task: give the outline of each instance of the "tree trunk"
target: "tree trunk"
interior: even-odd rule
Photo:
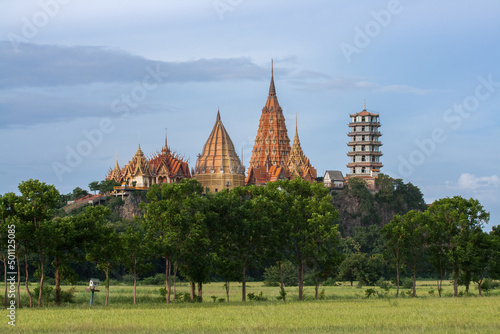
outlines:
[[[400,285],[400,279],[399,264],[399,260],[400,259],[396,258],[396,283],[397,287],[396,294],[395,298],[397,299],[399,295]]]
[[[41,270],[39,288],[38,305],[38,307],[41,307],[43,304],[42,298],[43,296],[43,292],[44,274],[44,268],[43,253],[40,249],[40,272]]]
[[[203,289],[202,291],[203,284],[202,282],[198,282],[198,302],[202,303],[201,302],[203,301],[202,293]]]
[[[280,274],[280,288],[282,293],[283,301],[286,301],[286,296],[284,288],[284,281],[282,267],[282,260],[278,261],[278,265]]]
[[[166,257],[166,267],[165,271],[166,281],[166,287],[167,291],[166,298],[166,304],[168,304],[170,303],[171,291],[171,276],[170,278],[171,270],[171,265],[170,258],[168,257]]]
[[[229,296],[230,282],[228,281],[227,280],[225,284],[226,286],[226,301],[229,302]]]
[[[137,272],[136,268],[137,264],[137,258],[134,258],[134,268],[133,274],[134,278],[133,295],[133,304],[136,305],[136,296],[137,278]]]
[[[193,301],[194,301],[195,293],[195,284],[191,279],[190,284],[190,298],[191,296],[190,300]]]
[[[300,260],[299,263],[297,265],[297,272],[299,288],[298,293],[299,291],[299,301],[302,301],[303,299],[303,284],[304,266]]]
[[[457,269],[456,269],[454,273],[454,280],[453,284],[454,292],[454,297],[458,297],[458,281],[459,273]]]
[[[4,288],[5,286],[4,293],[4,307],[6,310],[8,306],[7,291],[8,291],[7,286],[7,257],[5,257],[4,253],[2,253],[2,257],[4,266]]]
[[[318,274],[315,274],[315,300],[319,299],[318,298],[319,282]]]
[[[55,258],[55,279],[56,297],[56,305],[59,306],[60,306],[60,279],[61,281],[59,268],[60,264],[60,260],[57,258]]]
[[[444,274],[443,273],[442,262],[442,258],[443,257],[439,256],[440,268],[440,280],[438,282],[438,291],[439,297],[441,297],[442,287],[442,283]]]
[[[173,300],[175,303],[176,299],[176,280],[178,268],[178,261],[177,259],[174,263],[174,270],[173,275],[174,273],[173,282]]]
[[[106,289],[105,306],[109,305],[108,304],[109,296],[109,266],[107,266],[105,271],[106,279]]]
[[[480,297],[482,296],[481,292],[482,294],[481,286],[484,276],[484,270],[481,274],[480,281],[479,279],[478,286],[478,293]]]
[[[29,300],[29,307],[32,308],[33,306],[33,302],[31,293],[29,289],[29,283],[28,279],[29,279],[28,267],[27,252],[25,254],[25,270],[26,274],[25,281],[25,285]]]
[[[416,264],[414,264],[413,273],[413,286],[412,297],[415,298],[416,296]]]
[[[242,273],[242,302],[246,302],[246,266],[244,263]]]
[[[17,270],[17,307],[20,308],[21,308],[20,297],[20,287],[21,283],[20,278],[20,264],[18,254],[18,249],[16,252]],[[17,248],[17,243],[16,246]]]

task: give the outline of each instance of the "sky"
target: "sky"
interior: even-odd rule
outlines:
[[[476,1],[424,0],[342,1],[180,0],[114,1],[54,0],[22,1],[0,0],[0,194],[17,191],[18,183],[31,178],[55,185],[61,193],[69,193],[76,187],[86,188],[90,182],[104,179],[117,158],[122,167],[132,158],[139,144],[146,155],[151,155],[162,148],[167,133],[169,147],[193,166],[214,124],[218,110],[244,165],[248,166],[261,112],[268,95],[272,58],[277,96],[286,118],[289,136],[292,140],[296,115],[301,146],[320,176],[327,170],[340,170],[346,175],[349,114],[362,111],[364,100],[368,111],[380,114],[383,173],[412,183],[421,189],[428,204],[439,198],[457,195],[476,198],[491,215],[487,230],[500,223],[500,63],[500,2],[492,0]]]

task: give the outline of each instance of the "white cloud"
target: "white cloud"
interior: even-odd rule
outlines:
[[[487,188],[492,187],[496,187],[500,185],[500,178],[496,175],[480,177],[476,177],[475,175],[468,173],[462,173],[458,180],[458,187],[461,189],[475,190]]]

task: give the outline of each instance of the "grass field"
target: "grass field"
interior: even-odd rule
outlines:
[[[344,284],[340,286],[325,287],[325,300],[313,301],[314,287],[306,287],[306,301],[300,302],[296,301],[297,288],[289,288],[287,303],[276,300],[280,288],[274,287],[265,287],[260,283],[249,283],[248,291],[268,297],[268,301],[257,301],[241,302],[241,288],[238,283],[232,283],[231,302],[213,302],[212,295],[219,299],[225,296],[222,283],[207,284],[204,288],[204,303],[178,303],[165,305],[158,292],[158,286],[138,286],[138,305],[132,305],[132,286],[112,286],[110,292],[110,305],[106,307],[103,303],[105,294],[103,289],[97,295],[95,306],[91,308],[89,304],[90,293],[82,286],[77,287],[76,303],[64,305],[58,308],[54,306],[34,309],[23,308],[16,311],[16,327],[9,329],[17,333],[155,333],[159,332],[180,333],[251,333],[260,332],[283,333],[378,333],[396,332],[403,333],[500,333],[500,296],[496,290],[482,298],[477,297],[477,290],[472,289],[472,296],[459,298],[431,296],[428,291],[434,288],[434,282],[419,282],[418,298],[392,298],[395,290],[391,289],[387,295],[379,288],[375,288],[380,295],[365,299],[366,287],[358,288]],[[1,316],[0,333],[6,333],[8,317]],[[450,296],[452,288],[446,285],[444,295]],[[187,283],[177,288],[183,292],[188,290]]]

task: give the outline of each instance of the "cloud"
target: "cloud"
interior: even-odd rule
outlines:
[[[500,185],[500,178],[496,175],[480,177],[476,177],[475,175],[467,173],[462,173],[458,180],[458,188],[466,190],[476,190],[488,188],[497,187]]]
[[[0,78],[0,89],[23,87],[46,87],[68,85],[82,85],[96,83],[108,83],[141,81],[145,76],[147,67],[154,68],[159,67],[163,73],[168,73],[163,82],[202,82],[236,80],[259,80],[267,76],[268,70],[260,67],[252,62],[249,58],[203,59],[181,62],[155,61],[110,48],[91,46],[74,46],[70,47],[50,45],[40,45],[28,43],[20,44],[18,52],[15,52],[9,42],[0,42],[0,62],[3,68],[3,72]]]
[[[403,93],[408,94],[423,95],[431,93],[433,91],[427,89],[423,89],[406,85],[398,84],[385,85],[378,83],[367,77],[349,76],[344,76],[333,78],[325,74],[311,71],[302,71],[292,75],[292,82],[303,87],[308,90],[326,90],[334,92],[357,91],[387,93]]]

